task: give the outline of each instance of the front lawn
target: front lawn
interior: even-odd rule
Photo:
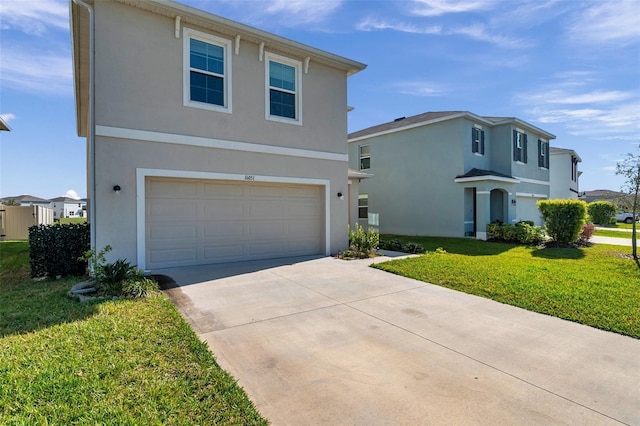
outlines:
[[[220,368],[205,344],[201,342],[166,297],[160,294],[147,299],[110,301],[81,304],[67,297],[66,292],[77,279],[33,282],[28,277],[28,264],[25,271],[24,261],[29,258],[27,242],[0,242],[0,424],[260,424],[266,424],[244,392],[229,374]]]
[[[634,261],[622,256],[628,253],[628,248],[608,245],[596,245],[586,248],[536,248],[466,239],[423,237],[408,237],[386,236],[404,241],[412,241],[422,244],[430,253],[419,257],[392,261],[373,265],[377,268],[397,274],[487,298],[533,311],[551,315],[602,329],[640,338],[640,272]],[[441,246],[447,253],[434,251]]]
[[[621,231],[611,230],[595,229],[593,235],[596,236],[620,238],[632,239],[632,232]],[[637,230],[637,234],[640,235],[640,232],[639,234]]]

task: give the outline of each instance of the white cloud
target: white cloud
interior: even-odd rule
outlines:
[[[71,189],[67,190],[64,196],[70,198],[74,199],[79,200],[80,198],[78,194],[75,190]]]
[[[529,95],[525,98],[530,102],[553,104],[583,104],[608,103],[626,100],[634,97],[634,94],[628,92],[618,91],[608,91],[596,90],[586,93],[570,93],[564,90],[552,90],[545,93]]]
[[[581,10],[567,30],[570,39],[579,43],[590,45],[594,43],[613,45],[620,47],[632,43],[637,43],[640,39],[640,3],[636,0],[629,0],[625,1],[594,2],[591,6]]]
[[[35,93],[72,94],[72,66],[70,53],[58,52],[41,52],[13,46],[9,47],[4,45],[0,65],[1,87],[5,88],[23,90]]]
[[[411,13],[418,16],[430,17],[439,16],[450,13],[454,13],[475,12],[490,9],[494,7],[496,3],[495,1],[478,0],[415,0],[412,8],[411,9]]]
[[[394,89],[399,93],[407,95],[422,97],[428,97],[439,96],[443,95],[445,91],[439,87],[435,84],[428,82],[416,81],[411,82],[404,82],[393,84]]]
[[[516,49],[531,47],[532,43],[520,38],[514,38],[500,34],[492,33],[484,24],[475,24],[463,27],[459,27],[447,32],[450,34],[457,34],[466,36],[477,41],[486,42],[496,45],[500,47]]]
[[[0,118],[6,123],[7,123],[15,119],[17,117],[12,113],[3,113],[5,114],[0,114]]]
[[[363,31],[384,30],[390,30],[415,34],[441,34],[442,28],[438,26],[428,26],[422,27],[417,25],[399,22],[391,22],[373,18],[367,18],[356,25],[356,29]]]
[[[69,15],[67,3],[63,1],[55,0],[38,1],[32,0],[3,0],[0,4],[0,27],[2,30],[17,29],[28,34],[37,35],[44,35],[50,28],[59,29],[68,29],[69,25]]]
[[[269,15],[279,15],[284,14],[289,16],[288,20],[292,19],[291,23],[300,24],[322,22],[342,5],[342,0],[326,0],[322,1],[312,0],[273,0],[262,9]]]

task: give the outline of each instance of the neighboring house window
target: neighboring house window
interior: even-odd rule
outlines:
[[[361,219],[368,219],[368,194],[360,194],[358,197],[358,218]]]
[[[538,166],[544,168],[549,168],[549,157],[548,153],[549,149],[549,142],[538,139]]]
[[[527,163],[527,136],[524,132],[517,130],[513,130],[513,159],[518,162]]]
[[[370,147],[369,145],[363,145],[359,147],[360,169],[361,170],[365,170],[370,169],[371,164]]]
[[[266,71],[266,118],[272,120],[301,124],[301,102],[300,89],[301,85],[300,78],[301,62],[293,60],[267,52],[265,55]]]
[[[578,162],[577,158],[576,158],[572,156],[571,158],[572,168],[571,173],[572,177],[572,181],[577,182],[577,175],[578,177],[577,166]]]
[[[484,155],[485,150],[484,141],[484,129],[474,127],[472,130],[472,152]]]
[[[231,112],[231,42],[222,38],[185,28],[184,45],[184,105],[225,112]]]

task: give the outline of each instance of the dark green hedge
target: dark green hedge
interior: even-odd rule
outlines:
[[[544,239],[544,230],[540,227],[534,225],[532,221],[520,221],[514,225],[499,223],[492,223],[487,226],[487,234],[489,239],[497,241],[508,242],[531,245],[539,245]]]
[[[29,228],[29,241],[30,255],[31,277],[79,276],[85,274],[87,263],[78,259],[90,248],[90,232],[88,223],[73,224],[36,225]]]

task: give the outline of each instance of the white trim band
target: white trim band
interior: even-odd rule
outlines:
[[[516,197],[536,198],[548,198],[548,195],[544,194],[528,193],[526,193],[516,192]]]
[[[514,176],[517,179],[524,183],[529,183],[541,185],[550,186],[550,182],[549,181],[545,181],[533,179],[526,178]]]
[[[147,141],[152,142],[205,147],[257,153],[299,157],[323,160],[339,161],[348,162],[348,154],[342,154],[308,150],[302,149],[243,142],[167,133],[97,125],[96,128],[96,135],[106,137]]]

